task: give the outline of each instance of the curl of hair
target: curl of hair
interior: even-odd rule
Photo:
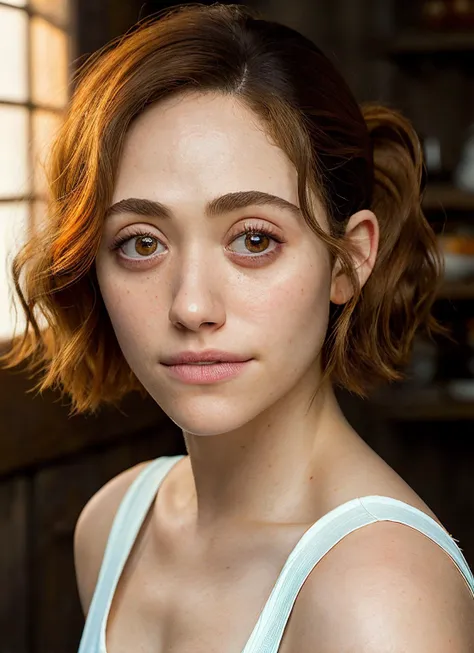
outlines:
[[[94,263],[100,242],[102,223],[111,199],[125,136],[132,121],[151,104],[181,92],[208,92],[232,95],[256,113],[277,145],[283,149],[298,171],[298,200],[306,222],[328,247],[332,264],[339,259],[342,273],[349,275],[355,293],[344,306],[330,305],[328,332],[322,349],[323,377],[363,397],[377,384],[403,378],[400,368],[407,363],[415,331],[424,329],[429,335],[447,332],[430,313],[442,277],[443,262],[434,233],[422,213],[420,189],[423,163],[419,141],[409,121],[395,111],[375,104],[359,107],[347,85],[328,58],[311,41],[289,27],[264,19],[259,12],[240,5],[203,5],[195,3],[169,9],[137,24],[130,32],[108,44],[85,62],[74,78],[75,89],[51,151],[48,169],[50,194],[47,220],[15,257],[12,268],[13,282],[27,321],[23,335],[13,338],[10,349],[0,360],[5,368],[25,362],[28,371],[42,375],[35,389],[57,388],[72,400],[72,412],[95,412],[102,403],[117,405],[127,392],[147,393],[123,357],[98,287]],[[361,290],[354,269],[354,252],[343,238],[348,217],[364,208],[374,210],[380,226],[380,245],[375,267]],[[315,216],[314,198],[324,207],[329,223],[329,233],[321,228]],[[39,318],[46,320],[46,328],[40,329]]]

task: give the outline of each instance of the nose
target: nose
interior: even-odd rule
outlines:
[[[208,256],[201,255],[198,260],[197,257],[180,266],[176,282],[172,284],[174,289],[169,314],[170,321],[176,328],[198,331],[202,325],[211,325],[218,327],[225,323],[225,311],[217,286],[219,276],[211,263]]]

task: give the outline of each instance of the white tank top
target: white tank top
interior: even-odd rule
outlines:
[[[397,522],[416,529],[436,543],[449,555],[463,576],[474,598],[474,577],[459,547],[449,533],[432,518],[420,510],[393,498],[382,496],[364,496],[344,503],[322,517],[303,534],[289,555],[263,608],[242,653],[277,653],[290,613],[300,590],[311,571],[329,550],[350,533],[369,524],[379,521]],[[78,653],[106,653],[105,634],[107,620],[115,590],[121,574],[140,528],[152,504],[161,483],[169,471],[184,456],[159,457],[144,468],[130,486],[119,507],[109,535],[97,583],[85,624]]]

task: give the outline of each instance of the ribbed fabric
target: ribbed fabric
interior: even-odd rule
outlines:
[[[378,521],[390,521],[404,524],[419,531],[436,543],[450,556],[462,574],[474,598],[474,577],[461,550],[449,533],[434,520],[423,512],[399,500],[382,496],[366,496],[349,501],[326,514],[308,529],[296,544],[286,561],[242,653],[277,653],[290,614],[299,592],[309,574],[326,553],[347,535],[360,528]],[[78,653],[106,653],[105,636],[108,615],[117,584],[136,537],[155,497],[162,480],[183,455],[168,457],[161,457],[151,462],[134,480],[121,503],[112,526],[94,594],[87,617]]]

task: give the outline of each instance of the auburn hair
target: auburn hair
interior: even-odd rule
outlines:
[[[103,220],[111,201],[124,139],[131,122],[151,104],[185,90],[231,94],[255,112],[297,169],[299,204],[308,226],[327,244],[332,264],[338,259],[355,292],[343,306],[331,304],[327,334],[322,348],[323,378],[365,398],[377,384],[403,379],[415,332],[447,333],[430,312],[442,279],[444,262],[435,235],[421,209],[423,160],[420,142],[410,122],[397,111],[375,104],[359,105],[342,76],[314,43],[290,27],[265,19],[260,12],[238,4],[206,6],[198,3],[176,6],[137,23],[126,35],[116,39],[88,58],[73,78],[74,90],[50,153],[48,168],[49,196],[47,219],[15,257],[12,267],[14,286],[27,320],[23,334],[12,339],[10,349],[0,360],[7,369],[24,362],[28,371],[42,374],[35,389],[58,388],[72,400],[72,413],[95,412],[102,403],[117,405],[125,394],[134,390],[148,394],[123,357],[98,287],[94,263],[100,240]],[[343,235],[349,217],[361,209],[371,209],[378,219],[380,238],[375,267],[361,290],[353,266],[352,253]],[[319,226],[311,208],[311,192],[323,202],[330,228],[329,234]],[[46,325],[40,328],[40,316]]]

